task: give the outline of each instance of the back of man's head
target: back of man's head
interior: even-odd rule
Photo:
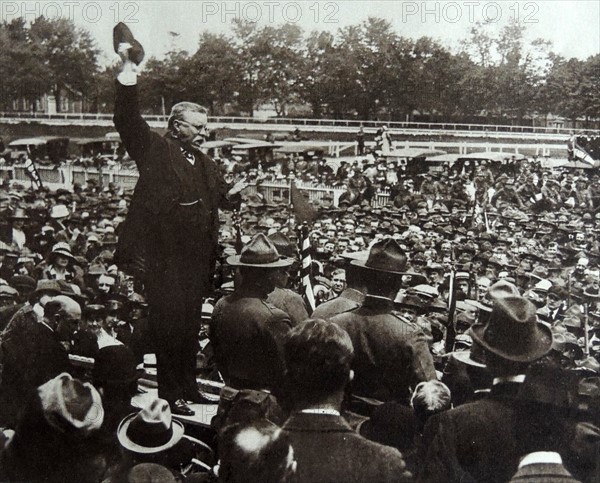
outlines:
[[[286,377],[296,404],[302,403],[313,404],[321,402],[329,397],[344,389],[349,380],[351,363],[354,355],[353,345],[347,332],[335,324],[321,319],[309,319],[295,327],[290,333],[284,347],[284,356],[286,368]]]
[[[220,434],[220,456],[219,481],[231,482],[282,483],[286,482],[295,470],[295,463],[293,459],[293,450],[288,436],[277,426],[268,420],[259,420],[248,426],[236,424],[225,427]]]
[[[54,320],[57,315],[69,314],[74,319],[81,319],[81,306],[74,300],[68,296],[58,295],[47,302],[44,308],[44,316],[49,320]]]
[[[445,384],[440,381],[434,380],[421,382],[417,385],[413,393],[411,400],[411,405],[417,417],[423,425],[430,416],[444,411],[450,409],[451,405],[451,395],[450,390]]]

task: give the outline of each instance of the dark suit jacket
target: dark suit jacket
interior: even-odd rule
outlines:
[[[565,469],[563,465],[557,464],[547,464],[537,463],[535,464],[526,465],[519,469],[510,481],[511,482],[551,483],[576,483],[580,480],[577,480]]]
[[[119,240],[116,257],[120,264],[130,263],[139,255],[145,256],[150,277],[149,297],[153,302],[162,301],[168,306],[179,301],[179,297],[185,296],[181,303],[198,303],[201,297],[210,291],[216,258],[219,222],[218,207],[231,207],[232,203],[226,199],[227,187],[215,162],[203,153],[194,153],[196,161],[194,167],[202,175],[190,176],[191,164],[185,159],[178,141],[167,134],[163,137],[152,131],[139,113],[137,86],[123,86],[117,80],[114,123],[129,154],[137,163],[139,178]]]
[[[331,321],[336,323],[348,332],[353,343],[355,354],[352,367],[355,373],[351,391],[360,396],[375,398],[383,401],[394,400],[405,400],[409,394],[409,389],[422,381],[431,380],[436,378],[433,360],[423,333],[418,326],[399,317],[393,310],[392,301],[367,296],[361,308],[332,317]]]
[[[283,345],[286,336],[293,325],[288,315],[267,302],[265,297],[250,288],[241,287],[234,293],[219,300],[215,306],[210,323],[210,340],[213,345],[217,367],[227,384],[237,389],[268,389],[281,388],[283,381],[284,367],[282,355]]]
[[[294,413],[283,426],[283,430],[289,434],[297,463],[297,471],[292,481],[306,483],[345,482],[396,482],[405,481],[403,473],[405,465],[401,453],[395,449],[372,442],[355,433],[341,416]]]
[[[38,387],[52,378],[63,372],[70,372],[71,368],[67,353],[52,330],[43,324],[36,322],[31,318],[24,318],[21,322],[3,336],[0,346],[0,361],[2,365],[2,370],[0,388],[0,405],[4,423],[14,422],[15,418]]]
[[[423,436],[423,468],[418,481],[425,482],[507,482],[517,470],[520,456],[517,446],[517,437],[514,419],[516,404],[514,398],[521,384],[507,383],[493,386],[488,398],[462,405],[456,408],[431,417],[426,424]]]
[[[336,315],[356,309],[361,306],[364,301],[364,294],[352,288],[346,288],[339,296],[331,300],[325,302],[316,307],[312,315],[313,318],[328,319]]]

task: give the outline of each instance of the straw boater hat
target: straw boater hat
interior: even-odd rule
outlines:
[[[487,324],[473,326],[469,332],[473,339],[487,351],[507,360],[517,362],[531,362],[540,358],[550,351],[552,344],[552,332],[547,326],[538,323],[535,305],[526,298],[515,295],[510,295],[502,298],[497,298]]]
[[[274,244],[267,236],[262,233],[257,233],[251,240],[241,251],[241,255],[232,255],[227,258],[227,264],[234,266],[243,266],[261,268],[277,268],[290,266],[294,263],[294,259],[283,257],[279,254]]]
[[[8,218],[10,220],[29,220],[30,218],[24,209],[20,207],[17,207],[14,211]]]
[[[123,419],[118,428],[117,433],[118,439],[123,448],[137,454],[154,454],[171,448],[177,444],[183,436],[184,432],[183,424],[176,420],[172,419],[171,410],[168,402],[162,399],[156,398],[149,406],[137,413],[133,413]]]

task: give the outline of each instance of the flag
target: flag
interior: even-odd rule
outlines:
[[[592,166],[595,165],[595,161],[591,155],[582,147],[578,140],[578,136],[571,136],[568,141],[567,145],[569,160],[578,160]]]
[[[456,273],[454,248],[452,251],[452,266],[450,276],[449,285],[448,308],[448,319],[446,336],[445,347],[445,352],[448,353],[453,351],[456,338],[456,333],[455,318],[456,306],[455,279]]]
[[[43,187],[43,184],[33,161],[28,157],[24,164],[27,174],[31,179],[37,190]]]
[[[308,225],[304,223],[300,230],[301,254],[301,281],[304,300],[310,308],[311,313],[315,309],[316,305],[310,276],[312,263],[311,250]]]
[[[317,210],[312,206],[295,184],[293,180],[290,185],[290,196],[293,210],[297,222],[300,223],[311,222],[315,220],[318,215]]]

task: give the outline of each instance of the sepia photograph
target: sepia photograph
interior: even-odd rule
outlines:
[[[195,483],[457,483],[562,482],[600,483],[600,2],[596,0],[419,1],[365,0],[210,0],[0,1],[0,481],[52,483],[190,482]]]

